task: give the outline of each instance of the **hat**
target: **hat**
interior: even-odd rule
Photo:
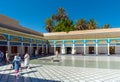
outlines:
[[[14,60],[19,61],[19,59],[16,55],[14,58]]]

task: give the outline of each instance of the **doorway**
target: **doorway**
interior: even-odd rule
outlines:
[[[7,50],[7,46],[0,46],[0,51],[1,51],[5,54],[8,49]]]
[[[25,53],[28,53],[28,47],[24,47],[25,51]]]
[[[115,46],[110,46],[109,49],[110,54],[115,54]]]
[[[35,52],[37,48],[38,47],[33,47],[33,53],[31,54],[35,55],[36,53]]]
[[[18,53],[18,47],[16,46],[11,46],[11,53],[15,54]]]
[[[56,49],[58,52],[59,54],[61,52],[61,48],[60,47],[56,47]]]
[[[94,54],[94,47],[89,47],[89,54]]]
[[[71,47],[67,47],[66,49],[67,53],[66,51],[67,54],[71,54],[72,50],[72,48]]]

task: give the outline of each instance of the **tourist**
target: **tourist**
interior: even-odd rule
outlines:
[[[20,67],[20,59],[17,53],[17,56],[14,57],[13,63],[14,67],[13,67],[15,71],[16,76],[19,76],[20,75],[19,71]]]
[[[57,49],[55,53],[57,58],[58,58],[58,51]]]
[[[20,70],[22,70],[21,67],[22,60],[20,55],[21,54],[17,53],[18,60],[20,64]]]
[[[6,51],[6,64],[9,64],[10,62],[9,58],[10,60],[10,53],[9,55],[8,51]]]
[[[35,52],[35,56],[37,59],[38,55],[38,50],[36,48]]]
[[[30,57],[28,53],[26,53],[24,57],[24,64],[26,68],[30,68],[29,65]]]
[[[22,60],[21,60],[21,57],[19,56],[19,53],[16,54],[16,56],[14,58],[17,58],[17,61],[19,62],[19,69],[21,70],[21,62]],[[12,66],[14,70],[14,62],[13,62],[13,64],[12,64],[13,66]],[[14,60],[13,61],[14,61]]]
[[[2,65],[2,62],[4,55],[2,51],[0,51],[0,65]]]

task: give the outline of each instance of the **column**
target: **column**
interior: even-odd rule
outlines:
[[[75,43],[74,45],[75,41],[73,39],[72,46],[72,54],[75,54]]]
[[[7,39],[7,43],[8,51],[11,55],[11,51],[10,40],[10,35],[8,35]]]
[[[44,53],[44,41],[42,39],[42,53]]]
[[[96,43],[96,55],[98,55],[98,43]]]
[[[96,42],[96,55],[98,55],[98,41],[96,40],[95,44]]]
[[[108,50],[107,53],[109,55],[110,55],[110,51],[109,53],[110,49],[109,50],[110,46],[110,39],[108,39],[106,40],[108,49],[106,50]]]
[[[54,54],[55,56],[56,48],[56,41],[54,41]]]
[[[46,54],[48,54],[48,44],[46,42]]]
[[[84,56],[86,53],[86,40],[83,41],[84,45]]]
[[[24,49],[23,42],[21,42],[21,53],[24,54]]]
[[[110,43],[109,42],[107,43],[108,47],[108,55],[110,55],[110,51],[109,53],[110,49],[109,51],[110,47]]]
[[[84,56],[86,53],[86,43],[84,43]]]
[[[30,39],[30,50],[29,48],[30,52],[29,50],[31,56],[32,54],[32,39]]]
[[[32,43],[30,41],[30,50],[29,48],[30,52],[29,50],[31,56],[32,54]]]
[[[65,54],[65,49],[64,40],[62,43],[61,53],[64,54]]]
[[[37,45],[37,54],[39,54],[38,51],[39,51],[38,46],[38,42]]]
[[[23,37],[21,37],[21,54],[24,54],[24,50],[23,41]]]

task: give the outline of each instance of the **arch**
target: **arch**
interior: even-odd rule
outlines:
[[[0,36],[0,40],[7,40],[5,36],[1,35]]]
[[[72,44],[72,41],[65,41],[65,44]]]
[[[106,44],[108,43],[104,40],[100,40],[99,43],[100,44]]]
[[[24,37],[23,42],[28,43],[30,42],[30,39],[29,38],[25,38]]]
[[[87,40],[89,41],[85,44],[95,44],[94,40]]]
[[[20,37],[14,37],[9,41],[14,41],[12,42],[16,41],[21,42],[21,41]]]
[[[110,41],[112,42],[110,43],[118,43],[120,41],[116,39],[114,39]]]
[[[62,41],[57,41],[56,44],[62,44]]]
[[[82,44],[84,43],[80,41],[76,41],[75,44]]]
[[[36,44],[36,40],[34,38],[32,41],[33,44]]]

